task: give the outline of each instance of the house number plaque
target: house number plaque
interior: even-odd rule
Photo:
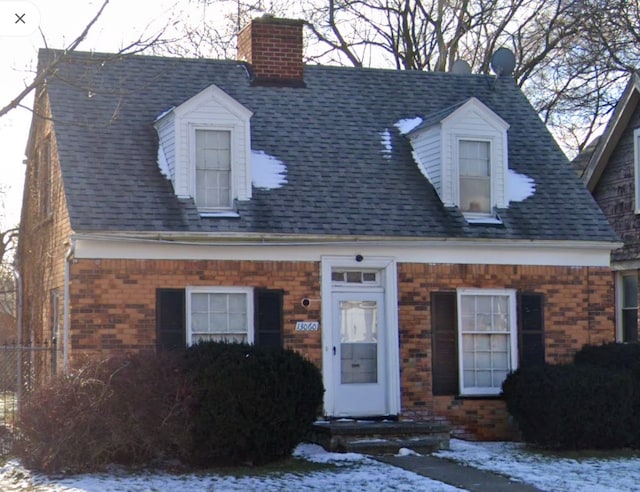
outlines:
[[[319,322],[317,321],[299,321],[297,322],[296,323],[296,331],[318,331],[319,327]]]

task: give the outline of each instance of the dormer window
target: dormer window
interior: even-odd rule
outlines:
[[[227,131],[203,129],[195,129],[195,174],[196,186],[195,202],[199,210],[212,211],[223,209],[230,209],[232,204],[231,151],[231,132]]]
[[[496,209],[508,207],[509,201],[508,178],[508,143],[507,132],[510,125],[479,100],[474,97],[425,117],[422,123],[409,132],[414,158],[425,176],[427,176],[445,206],[458,208],[469,223],[495,223],[501,221],[495,214]]]
[[[250,119],[253,113],[216,86],[212,85],[178,106],[164,111],[156,118],[154,125],[159,136],[158,153],[158,164],[161,173],[171,181],[177,197],[193,200],[201,217],[238,217],[237,212],[233,209],[235,201],[250,200],[252,191],[251,179],[252,175]]]
[[[459,180],[460,208],[463,213],[488,215],[492,213],[491,180],[490,142],[470,140],[459,140]]]

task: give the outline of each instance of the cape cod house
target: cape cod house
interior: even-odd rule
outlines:
[[[573,162],[575,168],[625,245],[612,252],[611,267],[614,272],[616,317],[616,340],[624,342],[638,342],[638,276],[640,269],[640,91],[640,75],[636,71],[630,75],[629,81],[602,135],[593,141]]]
[[[507,373],[522,365],[567,361],[584,344],[613,340],[613,289],[608,255],[619,243],[608,223],[535,112],[511,77],[303,65],[302,22],[260,17],[239,34],[239,61],[71,53],[37,91],[31,132],[18,257],[23,283],[23,332],[36,342],[56,338],[63,368],[87,355],[117,350],[170,349],[210,338],[290,347],[306,355],[322,369],[325,387],[325,416],[445,419],[457,430],[488,439],[511,436],[500,386]],[[41,50],[41,68],[63,53]]]

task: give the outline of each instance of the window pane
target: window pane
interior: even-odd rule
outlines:
[[[226,313],[227,309],[227,294],[209,294],[211,309],[212,312],[221,313]]]
[[[246,294],[228,294],[229,304],[229,312],[234,313],[246,313]]]
[[[475,349],[476,351],[480,350],[484,350],[487,351],[491,349],[490,335],[476,335],[475,337],[474,335],[475,345]]]
[[[638,297],[638,288],[637,275],[625,275],[622,277],[623,287],[623,307],[637,307]]]
[[[491,371],[487,370],[476,371],[476,386],[481,387],[492,387],[492,375]]]
[[[192,294],[191,299],[191,306],[192,312],[208,312],[208,294]]]
[[[240,314],[229,314],[229,332],[235,332],[242,331],[246,329],[246,317],[243,312]]]
[[[211,322],[210,330],[209,331],[218,333],[221,332],[228,332],[227,319],[227,314],[225,313],[219,314],[221,313],[212,313],[210,318]]]
[[[508,336],[504,335],[492,335],[491,340],[491,349],[494,351],[499,351],[506,352],[508,349]]]
[[[361,272],[355,272],[351,271],[346,273],[348,283],[361,283]]]
[[[463,140],[459,142],[459,177],[460,207],[463,212],[491,213],[491,192],[490,169],[490,147],[489,142],[469,141]]]
[[[461,313],[464,315],[475,315],[475,302],[476,296],[467,296],[461,297]]]
[[[489,393],[499,390],[503,381],[511,369],[511,360],[510,341],[514,328],[510,312],[512,299],[510,295],[499,295],[465,294],[459,296],[460,304],[459,326],[462,331],[460,342],[462,346],[461,361],[461,367],[464,389],[468,390],[479,389],[487,389]]]
[[[239,293],[191,293],[191,329],[193,333],[192,342],[207,339],[217,339],[231,341],[226,338],[227,334],[232,333],[235,338],[239,337],[247,339],[248,324],[247,309],[247,295]],[[206,333],[213,334],[206,338]]]
[[[196,205],[206,207],[229,207],[231,203],[231,165],[230,142],[230,132],[214,130],[196,130],[195,134],[196,160]]]
[[[473,352],[474,350],[474,336],[472,335],[463,335],[462,339],[463,341],[463,351],[464,353]]]
[[[341,282],[345,281],[345,272],[332,271],[332,281],[337,282]]]
[[[197,332],[204,332],[208,331],[209,321],[208,314],[192,314],[192,331]]]
[[[490,183],[489,179],[473,179],[460,177],[460,207],[463,212],[468,212],[487,213],[491,211],[490,198]]]
[[[372,272],[364,272],[362,275],[362,277],[363,281],[368,282],[375,282],[376,280],[376,273]]]
[[[477,353],[476,362],[476,369],[490,369],[491,367],[491,354],[486,352],[479,352]]]
[[[493,371],[492,376],[492,382],[491,386],[494,387],[501,387],[502,383],[506,379],[508,372],[506,371]]]

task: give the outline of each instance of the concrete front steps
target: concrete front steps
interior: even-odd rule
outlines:
[[[322,446],[326,451],[339,452],[354,452],[374,455],[397,454],[401,448],[407,448],[422,454],[430,453],[440,449],[448,449],[449,443],[450,430],[448,426],[440,422],[412,421],[385,421],[347,420],[318,421],[313,424],[311,434],[311,441]]]

